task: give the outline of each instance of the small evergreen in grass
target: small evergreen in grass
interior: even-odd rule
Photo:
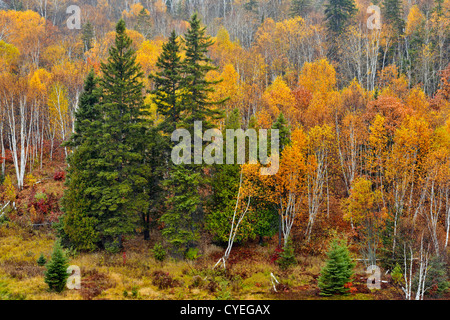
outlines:
[[[37,260],[37,264],[40,266],[44,266],[47,262],[47,261],[43,254],[41,252],[41,254]]]
[[[321,271],[321,274],[318,280],[318,285],[321,291],[320,295],[328,296],[334,294],[348,294],[349,289],[344,286],[350,281],[353,274],[353,269],[355,264],[351,260],[347,246],[342,241],[334,240],[333,241],[327,254],[328,258],[326,265]]]
[[[69,265],[68,260],[59,242],[57,242],[54,248],[51,259],[46,266],[46,271],[44,276],[44,280],[48,285],[50,290],[53,291],[60,292],[64,290],[68,276],[67,269]]]
[[[185,258],[188,260],[194,260],[198,259],[201,255],[199,253],[199,249],[197,248],[189,248],[185,254]]]
[[[297,262],[295,258],[294,250],[291,239],[290,241],[289,239],[288,241],[284,246],[283,250],[280,254],[280,258],[276,260],[281,269],[285,270],[289,268],[291,266],[296,264]]]
[[[161,262],[165,259],[166,255],[166,252],[164,248],[161,243],[156,243],[151,251],[152,251],[153,256],[155,259],[156,260]]]

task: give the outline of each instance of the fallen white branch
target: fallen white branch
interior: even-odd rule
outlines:
[[[1,213],[0,218],[7,212],[3,212],[5,208],[9,205],[10,201],[8,201],[0,210]]]
[[[279,284],[279,282],[276,278],[273,273],[270,273],[271,279],[271,283],[275,292],[277,292],[276,288],[276,284]]]

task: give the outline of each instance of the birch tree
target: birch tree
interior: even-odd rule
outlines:
[[[7,135],[9,144],[11,151],[19,190],[23,188],[25,174],[26,170],[27,158],[29,154],[29,148],[31,132],[31,126],[33,119],[32,104],[27,100],[28,86],[28,81],[18,76],[9,75],[4,75],[1,84],[1,89],[2,101],[5,108],[6,120],[9,129]]]
[[[279,200],[279,207],[281,219],[281,226],[285,247],[289,239],[290,233],[302,205],[305,197],[305,184],[306,162],[305,154],[306,140],[306,136],[302,129],[295,129],[291,135],[291,143],[285,147],[282,153],[279,170],[274,180],[276,196]]]
[[[49,95],[49,100],[48,102],[49,106],[50,126],[52,126],[54,131],[59,131],[60,140],[65,141],[67,136],[70,132],[70,124],[69,109],[69,105],[67,97],[67,89],[62,85],[56,82],[51,88]],[[67,149],[68,148],[64,147],[65,156],[67,157]]]
[[[313,127],[308,133],[307,141],[307,157],[306,184],[307,201],[308,211],[308,221],[305,236],[309,243],[313,226],[319,212],[320,206],[323,201],[323,196],[324,186],[328,179],[329,161],[329,155],[331,150],[333,137],[331,127],[326,125]]]
[[[236,203],[233,215],[232,221],[227,247],[224,254],[217,262],[214,266],[213,269],[217,267],[220,263],[225,270],[226,267],[226,262],[228,259],[235,239],[237,232],[238,228],[240,224],[244,218],[249,208],[251,197],[252,196],[248,196],[247,204],[242,207],[240,203],[241,199],[242,190],[243,167],[241,167],[240,179],[238,192],[236,200]],[[238,215],[238,210],[243,210],[241,211]]]

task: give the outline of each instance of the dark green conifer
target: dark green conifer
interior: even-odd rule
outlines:
[[[341,241],[333,240],[327,255],[328,259],[325,266],[322,268],[320,276],[318,280],[318,285],[321,291],[320,294],[326,296],[336,294],[347,294],[349,290],[345,285],[350,282],[353,274],[353,269],[355,264],[351,260],[347,246]]]
[[[292,0],[290,6],[290,13],[291,17],[296,17],[298,16],[305,17],[310,10],[311,8],[311,0]]]
[[[64,191],[62,202],[62,209],[65,214],[61,217],[57,228],[63,245],[69,247],[74,247],[79,250],[92,250],[96,249],[99,236],[97,228],[98,220],[98,216],[92,205],[100,198],[89,193],[90,187],[95,185],[96,177],[96,168],[90,163],[100,156],[97,147],[98,142],[95,133],[100,124],[101,117],[97,87],[97,81],[92,69],[86,78],[83,91],[80,96],[78,108],[75,113],[74,132],[69,140],[64,144],[72,148],[73,152],[68,155],[67,160],[68,166],[66,170],[67,174],[65,183],[67,187]]]
[[[175,31],[172,32],[167,42],[162,45],[162,52],[157,61],[156,65],[159,69],[159,71],[151,75],[150,79],[154,81],[154,89],[151,93],[155,96],[153,100],[157,107],[157,112],[163,116],[163,120],[159,127],[163,132],[165,134],[169,136],[167,140],[170,140],[170,136],[177,126],[182,116],[183,107],[181,103],[181,98],[183,91],[180,84],[182,79],[182,62],[180,56],[180,49]]]
[[[97,148],[101,156],[93,164],[96,168],[98,183],[90,188],[91,193],[101,196],[94,209],[98,212],[98,229],[104,241],[105,247],[115,250],[121,246],[121,235],[133,232],[141,214],[147,210],[148,202],[148,197],[144,190],[148,183],[148,178],[151,174],[150,168],[144,165],[145,154],[147,145],[146,137],[148,124],[146,123],[147,107],[144,102],[142,78],[143,74],[139,65],[136,61],[136,53],[131,47],[132,41],[126,34],[125,22],[121,19],[117,24],[115,43],[109,50],[109,56],[106,63],[101,64],[102,75],[99,79],[99,86],[101,90],[101,99],[102,123],[95,134],[98,138]]]
[[[184,37],[185,58],[181,67],[182,78],[180,82],[181,106],[183,114],[176,128],[184,128],[188,130],[193,141],[196,135],[200,135],[206,130],[214,127],[213,121],[224,117],[218,109],[216,105],[224,101],[211,101],[208,94],[214,90],[212,86],[219,81],[210,81],[206,79],[206,73],[217,68],[211,64],[211,60],[207,55],[208,49],[213,43],[210,36],[206,35],[205,27],[202,26],[196,13],[189,20],[190,26]],[[169,172],[169,177],[164,183],[167,189],[169,198],[166,202],[167,210],[161,219],[165,225],[163,233],[167,240],[175,248],[178,253],[183,253],[190,247],[194,246],[199,236],[201,222],[203,221],[203,213],[205,200],[201,194],[202,186],[206,185],[209,179],[205,171],[206,165],[202,163],[179,164],[173,165]],[[202,132],[194,132],[194,121],[202,121]],[[199,151],[203,153],[203,147]],[[191,157],[193,161],[195,157]]]
[[[46,264],[46,271],[44,275],[44,279],[45,283],[49,286],[49,290],[52,291],[60,292],[64,290],[68,276],[67,269],[69,265],[68,260],[59,242],[56,242],[50,261]]]
[[[325,16],[327,31],[327,41],[329,46],[328,51],[328,56],[331,60],[335,59],[339,59],[338,53],[339,49],[339,40],[344,31],[357,11],[354,0],[330,0],[325,6]]]
[[[391,24],[394,28],[398,35],[404,34],[405,22],[403,16],[403,12],[402,1],[398,0],[384,0],[382,4],[382,9],[383,17],[385,21]]]
[[[43,254],[41,252],[41,254],[37,260],[37,264],[40,266],[44,266],[47,262],[47,261]]]

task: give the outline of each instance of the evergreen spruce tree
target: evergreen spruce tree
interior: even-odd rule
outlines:
[[[212,121],[223,118],[223,114],[215,107],[219,104],[223,103],[226,99],[219,101],[212,101],[208,98],[208,94],[214,91],[213,85],[221,81],[210,81],[206,79],[206,74],[210,71],[218,68],[211,64],[211,60],[207,55],[208,49],[213,43],[210,36],[206,35],[206,28],[202,26],[197,14],[194,14],[189,22],[190,26],[186,33],[184,38],[185,46],[185,58],[182,71],[184,75],[181,86],[186,90],[182,97],[183,104],[187,111],[186,117],[183,122],[183,126],[187,129],[192,129],[195,121],[203,121],[203,131],[213,127]]]
[[[330,0],[325,6],[325,15],[329,48],[328,56],[332,59],[337,58],[338,46],[339,38],[349,23],[351,18],[354,16],[357,11],[354,0]]]
[[[92,24],[88,21],[87,23],[83,25],[82,29],[82,33],[81,38],[84,45],[84,52],[89,51],[93,46],[94,31],[93,28]]]
[[[181,163],[180,168],[171,162],[171,150],[174,144],[171,140],[171,135],[177,128],[183,116],[182,94],[186,91],[181,86],[183,65],[180,56],[180,49],[175,31],[173,31],[170,36],[167,42],[163,44],[161,55],[158,57],[157,64],[159,71],[154,74],[150,75],[150,79],[154,81],[154,90],[151,92],[154,96],[153,100],[157,107],[158,113],[163,116],[163,121],[159,124],[157,129],[162,132],[162,147],[159,153],[163,155],[163,160],[161,166],[169,176],[163,183],[164,193],[167,199],[165,203],[166,207],[166,213],[160,218],[164,225],[163,234],[172,246],[172,252],[176,254],[181,254],[186,247],[188,243],[196,240],[197,236],[191,227],[191,223],[192,207],[188,206],[190,202],[198,198],[195,189],[191,189],[186,185],[191,183],[198,184],[198,175],[191,176],[183,171],[185,169]],[[187,211],[182,210],[187,207]]]
[[[397,35],[401,36],[404,32],[405,22],[403,18],[403,14],[402,1],[398,0],[384,0],[382,4],[383,18],[393,26],[395,30]]]
[[[249,11],[250,12],[255,12],[256,14],[258,7],[258,2],[255,0],[248,0],[243,6],[245,10]]]
[[[83,90],[79,98],[79,102],[77,110],[75,111],[74,132],[69,141],[65,143],[66,146],[75,147],[75,148],[81,145],[88,140],[91,135],[91,127],[93,122],[100,120],[100,112],[98,104],[99,100],[97,89],[97,80],[94,71],[91,69],[86,77]]]
[[[137,19],[135,27],[136,31],[137,31],[143,35],[146,39],[148,39],[150,34],[151,34],[151,30],[150,17],[148,11],[144,8],[142,8],[137,17]]]
[[[149,78],[154,84],[154,89],[150,92],[153,96],[153,101],[156,105],[158,113],[163,116],[163,120],[155,129],[162,134],[154,133],[159,137],[157,146],[155,150],[159,155],[159,159],[154,159],[150,162],[154,165],[153,172],[159,174],[160,178],[158,181],[154,179],[153,190],[158,190],[158,193],[153,193],[156,199],[161,193],[167,198],[171,195],[177,194],[174,191],[175,187],[171,182],[163,183],[162,190],[160,182],[162,174],[169,174],[169,181],[172,181],[172,172],[177,169],[171,160],[171,151],[174,145],[171,139],[171,135],[177,128],[183,116],[183,109],[182,99],[185,89],[181,87],[183,63],[180,56],[180,48],[175,31],[172,32],[168,40],[162,47],[162,52],[158,59],[156,64],[159,69],[156,73],[150,75]],[[163,220],[166,220],[165,224],[168,228],[164,233],[167,237],[176,236],[169,230],[174,230],[178,228],[172,225],[175,229],[171,229],[171,218],[166,216]],[[178,247],[179,241],[174,239]],[[170,207],[176,205],[176,200]]]
[[[219,81],[206,81],[206,74],[210,71],[215,69],[207,55],[208,47],[212,45],[211,38],[207,34],[195,13],[189,22],[190,26],[185,35],[184,42],[186,57],[181,66],[183,77],[179,83],[181,96],[181,109],[183,113],[178,122],[177,128],[184,128],[189,131],[193,140],[195,134],[201,134],[194,131],[194,121],[201,121],[203,131],[213,127],[213,121],[222,118],[222,113],[214,107],[223,101],[211,101],[208,96],[215,89],[211,87]],[[206,166],[202,164],[183,164],[173,165],[169,172],[169,178],[164,182],[168,195],[166,203],[167,208],[165,214],[160,218],[164,223],[163,234],[177,253],[186,252],[188,248],[194,246],[199,236],[200,226],[203,219],[203,204],[205,200],[200,196],[202,187],[206,184],[208,180],[204,170]],[[173,116],[179,117],[179,112],[175,112],[178,107],[175,103],[176,107]],[[176,41],[172,35],[172,44]],[[176,47],[171,50],[176,53]],[[172,81],[178,81],[174,77]]]
[[[294,17],[300,16],[304,18],[311,8],[311,0],[292,0],[290,6],[290,17]]]
[[[92,206],[100,199],[89,192],[90,188],[96,184],[96,169],[91,163],[100,156],[97,146],[97,137],[95,133],[100,124],[101,117],[97,87],[97,81],[92,69],[86,78],[83,91],[80,96],[78,109],[75,114],[74,132],[71,137],[64,145],[68,146],[73,148],[73,152],[68,155],[67,160],[68,163],[66,181],[66,187],[62,200],[62,209],[64,214],[61,218],[57,228],[63,245],[67,247],[74,247],[79,250],[93,250],[97,248],[97,243],[99,240],[99,234],[97,229],[98,221],[98,215]]]
[[[190,132],[192,139],[200,132],[194,132],[194,121],[201,121],[203,131],[213,127],[213,121],[221,118],[222,114],[215,106],[223,101],[211,101],[208,96],[215,89],[211,87],[219,81],[206,81],[206,74],[210,71],[215,69],[207,55],[208,47],[212,45],[211,38],[205,34],[205,29],[195,13],[189,21],[190,25],[184,37],[185,57],[181,69],[183,76],[180,82],[181,103],[183,114],[176,128],[186,128]],[[190,247],[194,246],[199,236],[200,226],[203,219],[203,204],[205,200],[200,196],[202,187],[209,181],[205,173],[206,164],[180,164],[172,166],[169,172],[169,177],[164,183],[167,189],[169,199],[166,202],[167,209],[161,219],[164,223],[163,235],[178,253],[185,251]]]
[[[231,223],[236,203],[236,197],[238,193],[241,166],[236,163],[236,151],[237,147],[235,144],[235,160],[234,164],[215,164],[213,167],[213,173],[211,181],[212,190],[213,194],[211,198],[211,206],[209,214],[206,217],[206,229],[210,231],[213,235],[215,240],[224,242],[228,241]],[[226,129],[241,129],[240,114],[239,109],[234,109],[226,120],[225,127],[223,154],[225,157],[226,151],[227,138]],[[239,242],[247,239],[253,235],[252,228],[247,216],[241,223],[241,230],[246,230],[236,235],[235,241]]]
[[[449,288],[450,284],[448,276],[448,265],[443,257],[433,256],[430,260],[429,265],[429,269],[427,273],[427,277],[425,283],[425,288],[429,288],[425,294],[433,298],[441,298]],[[417,288],[418,284],[418,275],[416,274],[413,280],[413,286]]]
[[[288,125],[287,121],[284,116],[281,112],[272,126],[272,129],[276,129],[279,130],[279,138],[280,140],[279,142],[280,154],[283,150],[285,146],[286,147],[290,142],[290,129]]]
[[[436,12],[438,17],[441,18],[444,12],[443,10],[444,0],[435,0],[435,5],[432,11],[432,12]]]
[[[181,89],[182,71],[182,62],[180,56],[180,47],[177,41],[176,31],[172,31],[168,41],[162,45],[162,52],[157,61],[156,66],[161,70],[150,76],[150,79],[154,81],[154,89],[151,93],[155,96],[153,100],[157,107],[157,112],[163,116],[163,121],[159,126],[170,142],[170,136],[177,126],[182,116],[183,106],[181,102],[181,97],[184,91]]]
[[[273,204],[262,198],[259,199],[254,199],[253,203],[251,206],[254,212],[252,221],[254,233],[259,237],[259,244],[262,245],[263,243],[263,237],[271,237],[276,234],[279,226],[279,215]]]
[[[321,291],[320,295],[347,294],[349,289],[345,287],[345,284],[351,281],[353,273],[354,264],[350,258],[347,246],[342,241],[341,243],[337,240],[333,240],[330,248],[327,254],[328,259],[326,264],[322,270],[318,281],[318,285]]]
[[[144,191],[148,200],[147,210],[141,210],[141,222],[143,229],[144,240],[150,240],[150,229],[152,221],[156,221],[159,217],[158,212],[161,211],[165,197],[163,190],[162,183],[163,177],[167,171],[166,167],[167,159],[161,155],[165,149],[166,142],[159,132],[157,127],[153,126],[148,129],[145,138],[146,144],[145,148],[144,165],[147,169],[147,183],[143,191]]]
[[[48,285],[50,290],[53,291],[60,292],[64,290],[68,276],[67,269],[69,265],[68,260],[60,244],[57,242],[55,245],[52,255],[51,260],[47,263],[44,278],[45,283]]]
[[[284,113],[280,113],[276,120],[272,125],[272,129],[276,129],[279,130],[279,149],[280,155],[283,150],[290,142],[290,130],[288,126],[287,122],[283,114]],[[282,243],[282,216],[278,214],[278,246],[281,247]],[[269,212],[273,212],[273,210],[269,210]]]
[[[357,11],[354,0],[330,0],[325,6],[325,15],[327,28],[330,35],[334,36],[339,35],[343,32],[349,21],[354,15]]]
[[[189,247],[194,245],[199,238],[199,220],[195,219],[196,212],[201,203],[198,187],[200,183],[201,176],[200,173],[188,169],[186,165],[181,164],[174,166],[170,173],[170,177],[163,182],[168,191],[168,197],[165,203],[166,207],[166,211],[162,216],[160,220],[164,223],[162,234],[170,244],[172,254],[176,257],[182,257],[186,252]]]
[[[291,239],[289,239],[287,243],[284,245],[283,250],[280,254],[280,258],[276,260],[276,261],[282,270],[286,270],[287,269],[291,266],[295,265],[297,262],[295,255],[294,248]]]
[[[102,155],[93,162],[97,173],[97,184],[88,190],[100,198],[98,202],[94,204],[94,210],[98,212],[99,230],[105,247],[116,252],[121,245],[121,236],[133,232],[141,214],[147,210],[148,202],[148,196],[144,191],[151,173],[150,168],[144,165],[146,148],[148,144],[146,140],[148,123],[146,123],[147,107],[144,102],[142,78],[143,74],[140,67],[136,61],[136,53],[131,47],[132,41],[126,34],[125,22],[121,19],[117,22],[115,44],[109,50],[109,56],[106,63],[101,64],[102,75],[99,79],[99,86],[101,90],[100,101],[102,116],[101,125],[94,134],[98,137],[98,152]]]
[[[44,266],[47,262],[47,261],[43,254],[41,252],[41,254],[37,260],[37,264],[40,266]]]

